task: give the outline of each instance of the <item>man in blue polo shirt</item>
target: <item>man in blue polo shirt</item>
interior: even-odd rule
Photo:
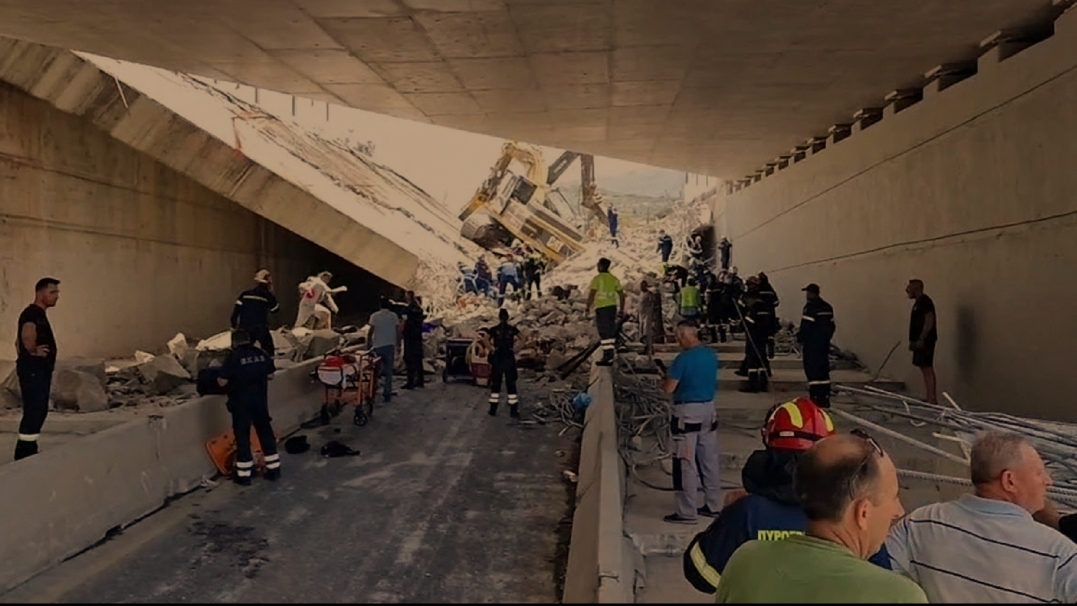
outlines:
[[[677,325],[676,338],[683,351],[677,356],[668,370],[658,361],[663,391],[673,396],[672,436],[674,445],[673,460],[673,480],[676,493],[676,512],[663,518],[667,523],[696,524],[699,515],[714,517],[720,511],[722,502],[715,405],[714,400],[717,387],[718,358],[711,349],[700,342],[696,327],[686,322]],[[701,481],[705,496],[702,507],[697,506]]]

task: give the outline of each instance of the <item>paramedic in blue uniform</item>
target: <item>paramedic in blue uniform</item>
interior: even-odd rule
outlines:
[[[793,534],[803,534],[807,528],[807,517],[800,505],[793,487],[793,473],[800,456],[816,442],[835,433],[833,422],[827,413],[807,398],[802,397],[774,407],[769,411],[762,432],[765,449],[754,451],[748,458],[742,471],[743,491],[731,492],[727,501],[731,501],[705,531],[695,536],[683,555],[683,571],[686,579],[700,592],[715,594],[719,578],[732,554],[743,544],[752,540],[781,540]],[[870,561],[886,569],[890,568],[889,557],[884,546]]]
[[[252,425],[257,433],[263,454],[266,468],[265,479],[273,481],[279,479],[281,462],[276,446],[276,441],[268,408],[268,378],[274,369],[272,359],[262,350],[252,344],[250,335],[244,330],[238,329],[232,332],[232,350],[220,369],[218,384],[227,389],[227,406],[232,418],[233,430],[236,444],[235,481],[242,486],[250,485],[254,465],[250,438]]]
[[[499,323],[486,329],[483,339],[485,348],[490,352],[489,359],[491,374],[490,380],[489,415],[495,417],[499,405],[502,379],[505,381],[511,418],[519,418],[517,383],[518,374],[515,347],[520,331],[508,322],[509,318],[508,310],[502,308],[499,312]]]
[[[255,275],[254,279],[256,286],[240,294],[235,303],[231,318],[231,329],[242,329],[250,335],[253,342],[258,344],[272,361],[275,354],[275,347],[269,327],[268,315],[279,311],[279,304],[272,292],[272,280],[269,270],[261,269]]]
[[[696,326],[683,321],[676,327],[676,338],[682,350],[667,370],[660,361],[656,361],[662,377],[662,390],[673,397],[672,437],[673,441],[673,481],[676,494],[676,511],[664,518],[665,522],[695,524],[699,515],[715,516],[721,507],[721,495],[715,398],[717,386],[718,358],[711,349],[700,342]],[[705,497],[702,506],[698,505],[700,482],[704,490]]]

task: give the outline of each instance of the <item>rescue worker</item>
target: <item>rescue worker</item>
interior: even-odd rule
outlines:
[[[654,352],[653,344],[658,343],[665,343],[665,337],[662,310],[661,293],[657,291],[651,291],[647,279],[640,282],[640,296],[638,313],[640,325],[640,332],[645,350],[645,355],[652,356]]]
[[[831,339],[835,331],[834,314],[832,306],[820,297],[820,287],[812,282],[802,289],[806,294],[806,300],[799,329],[796,338],[802,349],[803,366],[808,384],[809,395],[816,404],[824,408],[829,408],[831,390],[829,353]]]
[[[516,327],[508,323],[509,317],[508,311],[503,308],[498,311],[499,323],[493,327],[487,328],[483,337],[483,346],[490,352],[489,359],[491,375],[490,379],[489,416],[496,416],[503,378],[506,385],[507,396],[511,418],[519,418],[517,383],[518,373],[516,363],[516,339],[521,333]]]
[[[34,301],[21,312],[17,321],[16,354],[16,373],[21,394],[23,414],[19,426],[14,455],[16,461],[38,453],[38,442],[41,429],[48,415],[52,378],[55,367],[57,353],[56,340],[46,312],[57,304],[59,293],[59,280],[47,277],[36,281]]]
[[[682,321],[677,327],[677,340],[682,350],[667,370],[660,360],[655,360],[662,378],[661,390],[673,396],[673,417],[671,424],[673,443],[673,482],[676,493],[676,511],[664,517],[664,522],[694,524],[700,515],[713,517],[719,512],[721,505],[720,471],[716,414],[714,401],[717,385],[718,358],[712,350],[700,342],[696,327]],[[701,484],[705,494],[702,506],[697,506]]]
[[[423,324],[425,320],[425,314],[413,291],[408,290],[405,294],[405,305],[402,312],[403,322],[402,334],[403,344],[403,357],[406,369],[406,381],[403,389],[423,388],[425,383],[425,373],[423,363],[424,354],[423,347]]]
[[[732,243],[728,238],[723,236],[718,246],[720,254],[720,264],[722,270],[727,270],[730,268]]]
[[[769,278],[763,271],[758,274],[760,285],[759,295],[767,305],[775,321],[772,324],[772,332],[767,340],[765,361],[769,370],[770,366],[769,359],[773,359],[775,355],[775,336],[779,328],[776,308],[780,305],[780,301],[774,289],[769,282]]]
[[[242,486],[250,486],[254,463],[251,445],[251,425],[257,434],[265,462],[265,479],[273,481],[279,479],[281,462],[268,408],[268,377],[274,370],[272,361],[266,353],[252,344],[250,335],[245,330],[237,329],[232,332],[232,350],[220,368],[218,384],[228,390],[227,407],[231,415],[236,447],[235,471],[234,480]]]
[[[768,376],[765,352],[766,340],[772,330],[773,317],[767,305],[759,295],[759,278],[751,275],[747,282],[747,289],[744,300],[740,306],[747,336],[745,347],[746,368],[748,375],[748,383],[739,390],[748,393],[766,392],[768,388]]]
[[[523,267],[524,275],[524,291],[525,299],[530,300],[532,296],[532,288],[534,288],[535,294],[535,298],[541,296],[541,278],[542,274],[545,269],[545,264],[542,255],[537,252],[533,252],[526,257]]]
[[[615,247],[619,248],[618,232],[619,226],[619,214],[615,207],[611,205],[608,209],[607,214],[608,225],[612,242]]]
[[[347,291],[347,286],[342,286],[330,289],[329,284],[332,279],[332,273],[324,271],[315,276],[311,276],[298,287],[301,296],[295,326],[313,329],[331,329],[331,314],[339,313],[339,309],[332,295],[338,293]]]
[[[685,287],[680,290],[678,297],[679,313],[683,319],[695,325],[698,325],[698,320],[700,305],[700,291],[694,278],[689,278]]]
[[[792,535],[804,534],[808,524],[806,515],[799,503],[793,484],[793,473],[799,457],[817,441],[835,434],[835,428],[829,415],[807,398],[802,397],[771,408],[767,414],[761,431],[764,449],[754,451],[745,462],[741,476],[744,489],[729,494],[724,509],[706,530],[696,535],[683,554],[683,571],[686,579],[699,591],[714,595],[720,577],[730,557],[742,544],[752,540],[780,540]],[[885,545],[870,561],[883,568],[891,568]]]
[[[665,281],[672,284],[674,287],[674,294],[679,293],[680,289],[686,285],[689,275],[688,269],[682,265],[671,265],[666,268],[665,274]]]
[[[485,255],[480,255],[475,265],[476,283],[477,290],[485,296],[490,296],[490,289],[493,281],[493,277],[489,266],[485,259]]]
[[[656,252],[660,253],[663,266],[663,273],[664,273],[673,249],[673,238],[667,234],[664,229],[660,229]]]
[[[457,263],[457,267],[460,274],[461,284],[464,294],[476,294],[479,292],[476,284],[476,275],[473,268],[469,268],[461,261]]]
[[[688,237],[686,244],[689,254],[693,260],[702,262],[704,254],[704,249],[701,234],[693,234]]]
[[[615,356],[616,342],[618,331],[618,318],[624,315],[625,294],[618,278],[609,273],[611,262],[608,258],[601,258],[597,264],[598,274],[592,279],[587,300],[587,308],[594,310],[595,322],[600,341],[600,346],[603,355],[598,365],[610,366]]]
[[[268,270],[262,269],[255,274],[254,279],[256,285],[240,294],[235,303],[231,318],[231,329],[244,329],[251,337],[252,342],[258,345],[272,360],[275,355],[275,346],[269,327],[269,321],[268,314],[275,313],[279,310],[279,304],[272,291],[272,278]]]
[[[721,282],[719,278],[712,273],[709,280],[704,299],[705,309],[705,325],[710,336],[710,342],[716,342],[719,340],[718,329],[722,322],[721,311],[721,298],[725,285]]]
[[[507,287],[512,284],[514,297],[518,294],[521,289],[519,278],[519,272],[512,255],[508,255],[503,261],[498,270],[498,296],[497,300],[499,308],[503,304]]]

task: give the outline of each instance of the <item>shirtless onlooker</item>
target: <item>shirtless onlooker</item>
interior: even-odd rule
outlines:
[[[894,568],[920,584],[932,602],[958,603],[1029,602],[1077,602],[1077,546],[1056,530],[1033,520],[1032,513],[1043,510],[1051,480],[1038,453],[1023,436],[992,431],[977,438],[971,450],[971,477],[976,495],[966,495],[954,501],[932,504],[917,509],[894,527],[886,543]]]
[[[904,513],[899,497],[899,485],[895,466],[876,441],[861,431],[822,439],[801,456],[796,468],[794,486],[808,520],[808,533],[776,541],[750,541],[739,548],[729,560],[718,584],[717,603],[927,603],[924,592],[908,579],[869,563],[868,559],[882,547],[891,524]]]

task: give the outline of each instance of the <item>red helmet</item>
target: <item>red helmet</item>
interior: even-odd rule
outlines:
[[[807,397],[800,397],[795,400],[774,406],[768,413],[762,433],[765,445],[769,448],[796,451],[803,451],[808,449],[816,442],[824,438],[835,434],[835,428],[832,420],[828,414]]]

